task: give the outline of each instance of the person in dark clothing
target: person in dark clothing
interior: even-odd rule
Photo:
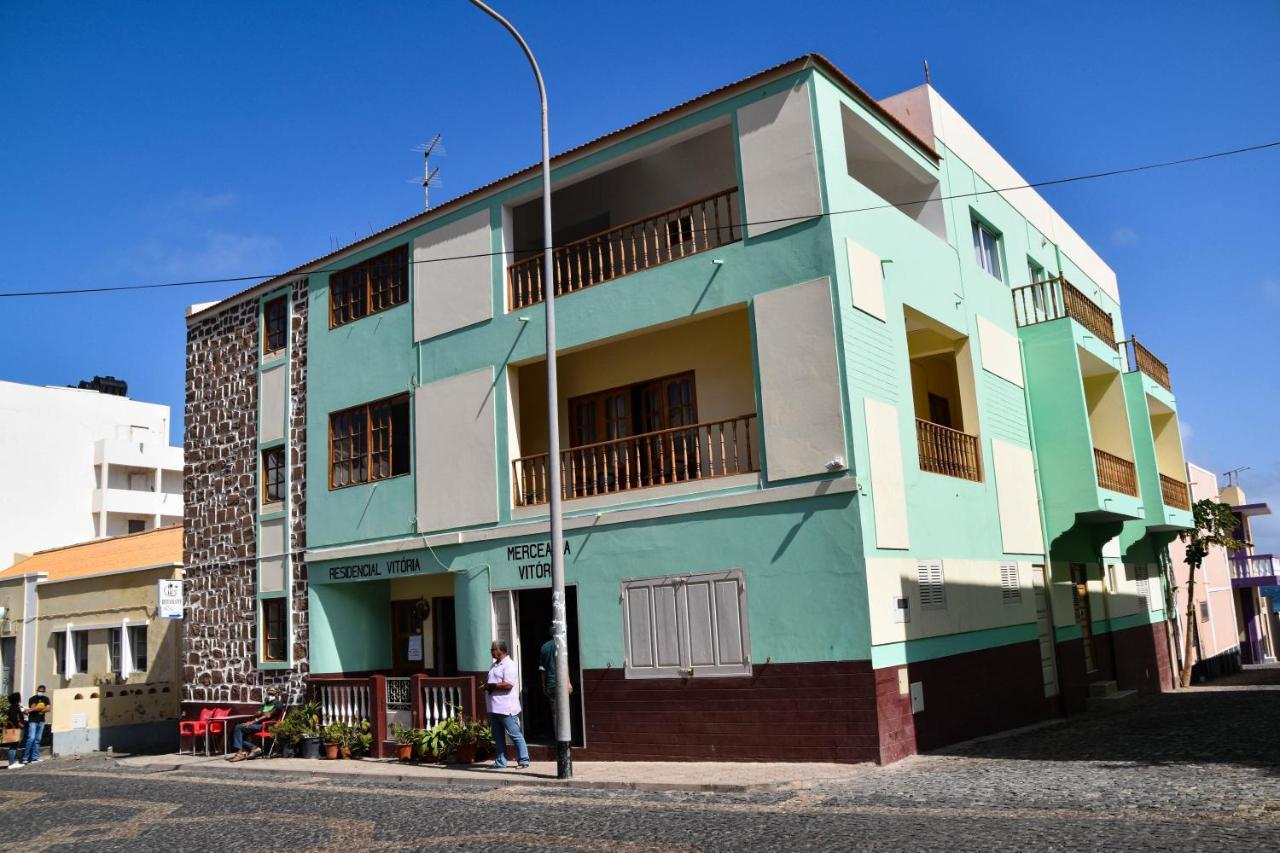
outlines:
[[[28,715],[27,732],[27,743],[23,754],[25,764],[40,762],[40,749],[46,723],[46,715],[51,709],[51,700],[47,694],[45,685],[39,685],[36,693],[31,696],[27,704]]]
[[[8,707],[3,726],[7,730],[15,730],[19,732],[20,741],[9,745],[8,750],[8,762],[7,769],[20,769],[26,765],[18,760],[18,753],[22,747],[21,734],[25,728],[26,721],[21,699],[21,693],[10,693],[8,700]]]
[[[263,752],[261,746],[255,745],[251,751],[247,750],[247,740],[255,734],[262,731],[267,721],[278,715],[281,710],[281,705],[278,693],[273,688],[267,694],[264,702],[261,706],[258,714],[247,721],[236,725],[233,732],[233,745],[235,752],[228,760],[234,762],[255,758]]]

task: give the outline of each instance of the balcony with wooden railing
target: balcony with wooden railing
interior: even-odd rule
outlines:
[[[1129,372],[1139,371],[1148,376],[1167,390],[1172,391],[1168,367],[1165,363],[1156,357],[1132,336],[1127,340],[1122,342],[1124,346]]]
[[[1074,319],[1097,338],[1118,351],[1112,316],[1092,301],[1063,277],[1058,277],[1017,288],[1012,291],[1016,323],[1019,328],[1066,317]]]
[[[943,475],[980,482],[983,478],[981,451],[979,437],[918,418],[916,424],[920,464],[922,470]]]
[[[571,293],[739,241],[742,237],[738,189],[734,187],[555,248],[553,254],[556,296]],[[509,304],[515,310],[542,302],[545,296],[543,255],[539,252],[513,263],[508,270]]]
[[[1094,452],[1098,486],[1106,489],[1135,497],[1139,496],[1136,468],[1134,463],[1095,447]]]
[[[1191,506],[1188,488],[1187,484],[1164,474],[1159,474],[1163,505],[1183,510],[1190,510]]]
[[[666,429],[562,450],[560,464],[563,500],[615,494],[661,486],[708,480],[759,472],[759,440],[755,434],[757,417],[752,413],[728,419]],[[518,507],[539,505],[549,501],[549,454],[541,453],[513,460],[514,503]]]

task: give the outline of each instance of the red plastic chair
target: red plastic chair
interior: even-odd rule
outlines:
[[[206,737],[206,756],[208,752],[207,736],[209,721],[213,716],[216,709],[207,707],[201,709],[197,720],[179,721],[180,754],[183,753],[182,746],[182,737],[191,737],[191,745],[192,755],[196,754],[195,748],[196,738],[202,736]]]
[[[274,753],[277,744],[273,729],[276,725],[282,721],[286,709],[282,706],[273,717],[263,721],[262,728],[259,732],[252,733],[252,736],[260,741],[263,746],[266,746],[268,740],[270,740],[270,747],[266,752],[266,757],[272,757]]]
[[[227,742],[228,726],[226,721],[230,718],[233,707],[225,708],[215,708],[209,721],[205,736],[206,742],[206,755],[210,754],[209,743],[210,736],[222,735],[223,744],[222,755],[227,753]]]

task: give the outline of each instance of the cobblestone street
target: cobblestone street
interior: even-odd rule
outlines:
[[[1107,717],[1080,718],[869,771],[851,779],[786,790],[740,794],[626,792],[523,786],[463,786],[241,771],[229,767],[157,772],[121,767],[109,759],[59,760],[0,776],[0,807],[7,812],[5,848],[25,851],[116,849],[144,850],[313,849],[709,850],[899,849],[1280,849],[1280,742],[1271,737],[1199,741],[1207,721],[1226,732],[1271,732],[1280,726],[1280,670],[1269,669],[1186,692],[1149,698],[1138,709]]]

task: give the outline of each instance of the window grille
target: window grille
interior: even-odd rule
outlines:
[[[917,576],[921,605],[921,609],[945,609],[946,603],[942,562],[938,560],[917,562]]]
[[[1002,601],[1007,604],[1020,603],[1021,599],[1021,591],[1019,580],[1018,564],[1014,562],[1008,562],[1000,564],[1000,580]]]

